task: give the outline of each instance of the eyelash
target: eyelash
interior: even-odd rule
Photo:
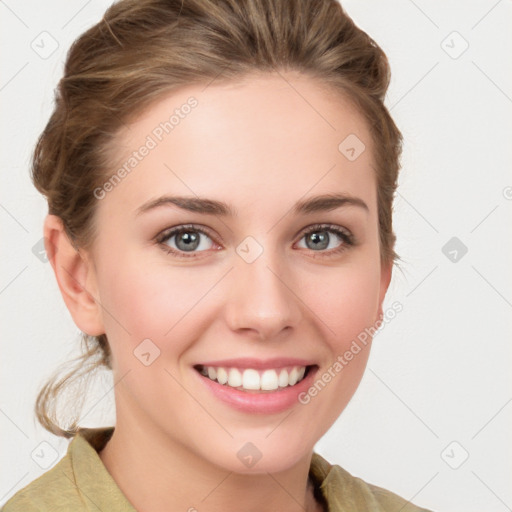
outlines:
[[[337,255],[348,249],[356,244],[355,238],[349,231],[332,224],[315,224],[302,233],[300,240],[306,236],[316,232],[326,231],[334,233],[342,240],[343,244],[337,248],[329,251],[310,251],[314,253],[319,252],[319,256],[315,255],[314,258],[319,257],[328,257]],[[166,230],[160,233],[155,239],[165,252],[173,255],[179,258],[195,258],[198,253],[194,252],[187,253],[183,251],[177,251],[164,243],[176,235],[186,232],[198,232],[205,235],[213,240],[211,234],[203,228],[192,224],[188,224]],[[198,251],[202,253],[207,251]]]

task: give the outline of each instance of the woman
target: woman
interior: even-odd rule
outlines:
[[[383,303],[396,259],[391,209],[399,166],[401,135],[383,104],[390,77],[385,53],[345,14],[336,0],[291,2],[287,0],[122,0],[107,10],[103,20],[86,32],[71,46],[54,112],[35,149],[33,182],[49,201],[49,213],[44,224],[45,246],[64,300],[86,343],[85,353],[70,381],[96,365],[112,369],[115,384],[116,426],[91,429],[59,424],[53,402],[68,382],[54,379],[40,392],[36,406],[37,419],[53,434],[74,438],[59,464],[17,493],[4,507],[5,512],[35,510],[256,510],[260,511],[422,510],[397,495],[356,478],[313,452],[314,446],[347,406],[363,375],[375,329],[383,322]]]

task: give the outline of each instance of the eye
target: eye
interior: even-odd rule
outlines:
[[[306,239],[306,248],[318,252],[327,253],[326,256],[338,254],[347,249],[355,244],[354,236],[347,230],[338,226],[327,224],[319,224],[311,227],[306,231],[304,233],[301,240]],[[339,245],[328,247],[334,243]],[[330,248],[331,250],[327,251],[325,250]]]
[[[213,242],[208,232],[203,229],[193,225],[183,225],[178,227],[169,229],[165,231],[157,237],[156,241],[163,247],[166,252],[171,253],[179,257],[194,257],[195,253],[204,251],[212,248]],[[204,241],[205,238],[211,242]]]
[[[213,248],[214,244],[212,238],[206,229],[190,224],[192,225],[183,225],[165,230],[156,238],[156,242],[161,245],[166,252],[179,258],[196,257],[198,252],[203,252]],[[321,256],[327,257],[336,255],[347,249],[351,246],[355,245],[355,240],[352,234],[347,230],[338,226],[329,224],[318,224],[310,227],[303,233],[301,240],[306,239],[306,249],[309,249],[313,252],[319,252]],[[333,244],[338,244],[333,247],[329,247]]]

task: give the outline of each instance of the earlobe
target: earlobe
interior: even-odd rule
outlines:
[[[47,256],[53,268],[58,285],[65,303],[77,327],[87,334],[97,336],[104,333],[100,304],[98,298],[95,273],[91,263],[85,254],[76,249],[67,235],[60,217],[48,214],[44,223],[44,239]]]

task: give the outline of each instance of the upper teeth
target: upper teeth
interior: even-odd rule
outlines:
[[[304,377],[306,366],[296,366],[278,369],[268,369],[263,371],[259,371],[254,369],[244,369],[203,366],[200,371],[204,375],[212,380],[216,380],[221,384],[236,388],[242,388],[248,390],[274,390],[294,385]]]

